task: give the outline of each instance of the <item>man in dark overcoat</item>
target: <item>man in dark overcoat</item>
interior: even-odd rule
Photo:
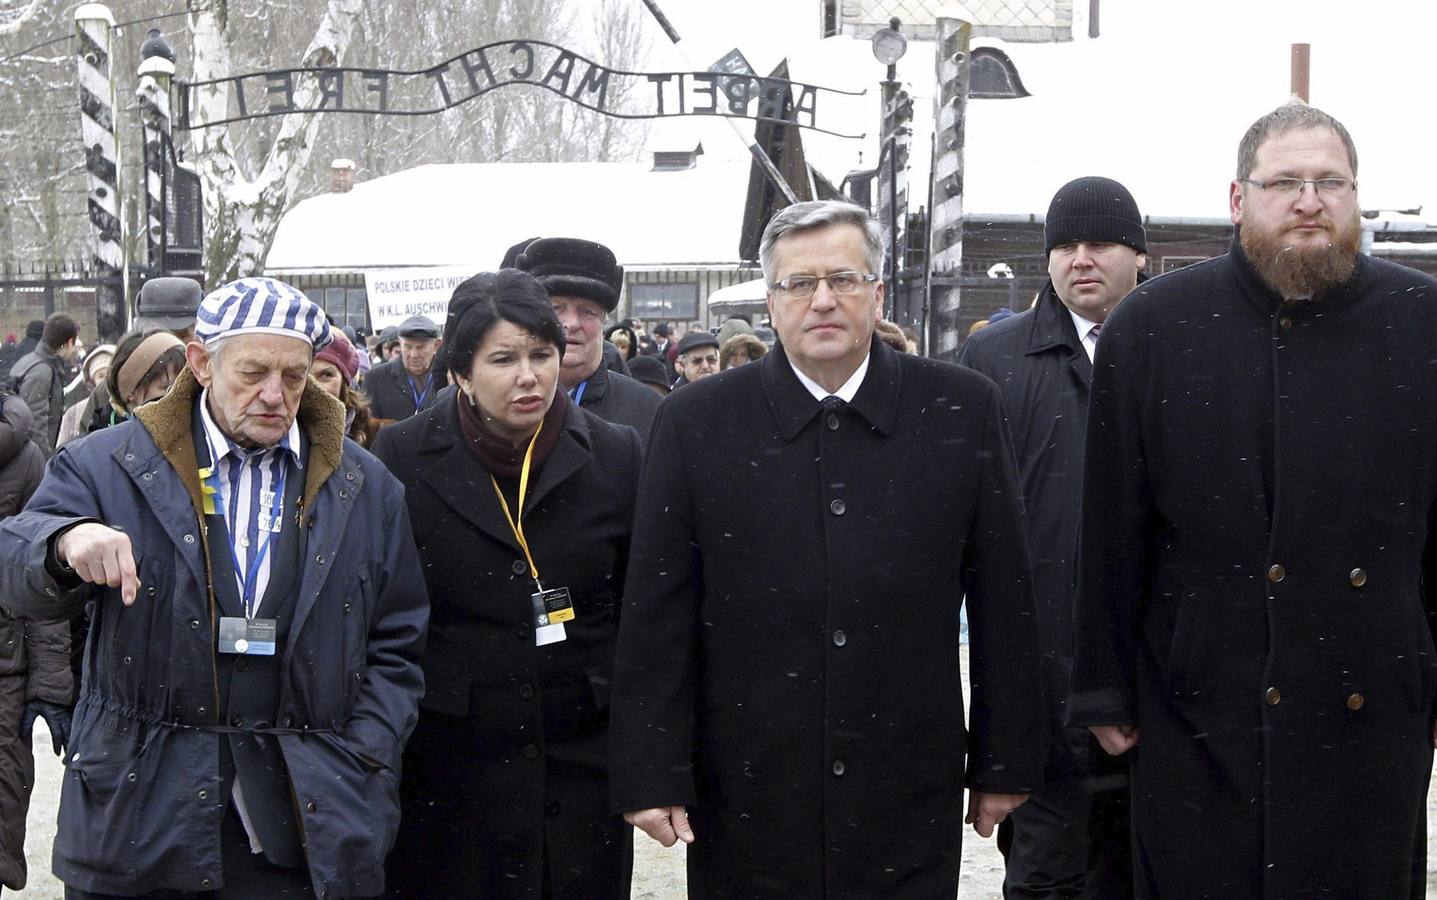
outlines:
[[[516,267],[536,277],[549,292],[554,309],[565,329],[566,342],[560,372],[560,385],[577,405],[612,423],[633,427],[645,442],[661,397],[631,377],[621,357],[617,368],[605,363],[607,348],[615,346],[604,341],[600,330],[605,317],[617,308],[623,285],[623,269],[610,249],[600,243],[574,238],[537,238],[511,250]]]
[[[76,617],[89,605],[91,621],[54,842],[53,865],[71,900],[124,897],[325,898],[372,897],[384,889],[383,863],[398,827],[398,782],[402,745],[416,721],[428,605],[401,487],[377,460],[344,436],[344,407],[308,377],[314,348],[329,341],[329,326],[322,311],[296,289],[270,278],[247,278],[222,286],[202,301],[185,368],[166,397],[135,409],[133,419],[61,447],[26,510],[0,524],[0,595],[18,614]]]
[[[611,791],[615,810],[662,843],[688,842],[689,897],[953,897],[958,887],[964,787],[971,789],[967,818],[984,837],[1040,783],[1042,728],[1034,619],[1019,486],[997,391],[991,382],[962,367],[897,353],[873,337],[883,299],[881,230],[865,211],[844,203],[809,201],[782,210],[767,226],[760,251],[781,346],[762,360],[694,383],[666,399],[656,418],[639,499],[616,667]],[[971,624],[971,715],[966,729],[960,673],[959,606],[966,594]]]
[[[958,361],[993,379],[999,387],[1018,458],[1024,496],[1039,627],[1049,741],[1043,788],[999,826],[998,844],[1006,859],[1005,896],[1012,898],[1098,898],[1110,900],[1132,895],[1126,762],[1104,754],[1086,728],[1065,728],[1064,717],[1071,664],[1072,623],[1084,444],[1093,356],[1103,322],[1137,283],[1148,246],[1138,204],[1122,184],[1104,177],[1082,177],[1066,183],[1055,194],[1045,217],[1044,238],[1050,277],[1032,308],[984,327],[966,340]]]
[[[1437,489],[1437,279],[1360,253],[1356,147],[1344,127],[1325,113],[1295,101],[1257,120],[1242,140],[1229,205],[1238,233],[1228,254],[1144,283],[1109,318],[1099,343],[1087,442],[1070,722],[1090,728],[1110,752],[1139,747],[1132,769],[1135,878],[1140,897],[1400,898],[1423,889],[1411,879],[1432,762],[1432,720],[1437,679],[1432,630],[1437,554],[1431,532]]]
[[[442,346],[440,331],[435,322],[427,316],[417,315],[408,318],[397,327],[398,348],[389,360],[373,367],[366,378],[364,388],[370,402],[370,413],[374,418],[395,421],[403,420],[433,405],[448,383],[439,352]]]

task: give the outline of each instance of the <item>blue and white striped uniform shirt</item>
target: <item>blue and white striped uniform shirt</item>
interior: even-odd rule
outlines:
[[[263,553],[254,572],[253,603],[246,611],[248,618],[257,617],[267,586],[277,535],[265,531],[274,523],[263,519],[278,510],[280,518],[293,515],[293,510],[280,510],[286,462],[293,462],[297,474],[303,466],[297,451],[300,437],[297,419],[277,445],[267,448],[249,450],[236,444],[223,433],[209,412],[207,388],[202,391],[200,400],[202,420],[212,459],[211,465],[217,469],[219,494],[214,500],[232,537],[237,591],[243,599],[246,593],[244,580],[257,555]]]

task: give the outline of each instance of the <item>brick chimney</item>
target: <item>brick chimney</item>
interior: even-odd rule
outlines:
[[[330,188],[332,193],[345,193],[353,190],[356,167],[352,160],[345,158],[337,158],[332,161],[330,168]]]

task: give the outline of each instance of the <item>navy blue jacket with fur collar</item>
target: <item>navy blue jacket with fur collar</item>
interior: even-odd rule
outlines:
[[[18,613],[40,617],[79,616],[88,600],[95,603],[54,848],[54,871],[67,884],[87,891],[114,894],[213,890],[222,885],[220,830],[229,797],[220,796],[220,739],[216,726],[216,612],[209,598],[205,535],[201,524],[190,414],[200,390],[187,369],[167,397],[138,411],[135,419],[64,446],[23,514],[4,521],[0,550],[0,595]],[[343,436],[343,408],[311,381],[303,396],[298,420],[311,441],[302,505],[309,533],[294,614],[282,660],[279,743],[289,772],[315,893],[332,898],[373,896],[383,890],[383,861],[398,827],[397,782],[402,745],[415,724],[423,679],[417,662],[427,626],[428,605],[401,487],[377,460]],[[132,541],[142,586],[133,607],[122,606],[119,591],[82,584],[71,589],[48,575],[44,560],[51,535],[83,520],[97,520],[124,531]]]

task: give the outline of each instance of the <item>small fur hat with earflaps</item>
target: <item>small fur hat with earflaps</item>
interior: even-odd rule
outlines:
[[[600,243],[574,238],[542,238],[530,241],[517,256],[514,266],[536,277],[551,295],[575,296],[592,300],[611,312],[616,309],[623,284],[623,270],[610,249]]]

